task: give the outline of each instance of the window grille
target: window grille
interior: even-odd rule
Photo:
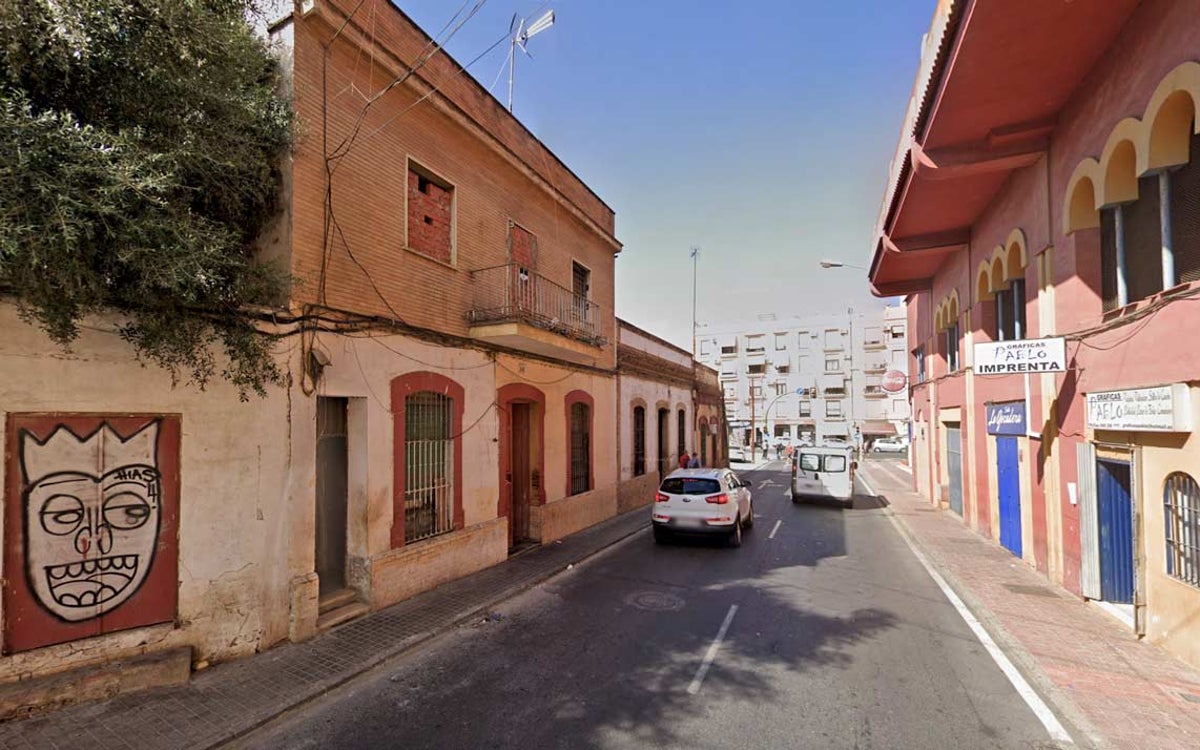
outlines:
[[[633,429],[634,433],[634,461],[633,472],[634,476],[641,476],[646,473],[645,460],[645,408],[640,406],[634,408],[633,417],[634,425]]]
[[[571,485],[570,490],[572,495],[590,491],[590,411],[587,403],[572,403],[570,413],[571,435]]]
[[[1164,488],[1164,517],[1166,552],[1166,565],[1168,575],[1193,586],[1200,587],[1200,485],[1188,474],[1176,471],[1167,477]]]
[[[405,401],[405,542],[409,543],[453,531],[453,475],[454,447],[451,433],[453,401],[450,397],[434,392],[419,392],[408,395]]]

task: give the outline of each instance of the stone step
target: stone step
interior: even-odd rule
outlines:
[[[320,596],[318,605],[319,609],[319,614],[324,614],[327,612],[340,608],[352,602],[357,601],[358,595],[355,590],[348,588],[344,588],[339,590]]]
[[[356,601],[319,615],[316,626],[318,631],[323,631],[368,613],[370,609],[366,603]]]

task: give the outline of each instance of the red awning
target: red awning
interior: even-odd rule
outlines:
[[[861,432],[864,436],[871,436],[875,437],[882,436],[894,436],[899,434],[893,423],[887,420],[879,420],[869,419],[863,421]]]

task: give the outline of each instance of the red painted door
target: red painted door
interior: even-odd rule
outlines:
[[[9,414],[7,423],[4,549],[4,653],[11,653],[146,625],[172,621],[177,613],[180,418],[165,415]]]

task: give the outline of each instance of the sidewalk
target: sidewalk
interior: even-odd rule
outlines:
[[[281,645],[253,657],[215,666],[194,675],[189,685],[159,691],[130,694],[115,699],[66,708],[45,716],[0,724],[0,748],[79,750],[79,746],[139,750],[209,748],[246,733],[279,714],[345,682],[389,658],[470,618],[483,616],[489,608],[648,526],[648,511],[642,507],[500,564],[345,624],[304,643]]]
[[[1056,586],[995,543],[970,531],[955,514],[938,510],[910,490],[910,477],[896,461],[864,461],[862,473],[873,490],[887,499],[893,515],[1030,682],[1067,722],[1075,725],[1074,738],[1080,746],[1193,750],[1200,747],[1200,673],[1157,647],[1139,640],[1114,618]]]

